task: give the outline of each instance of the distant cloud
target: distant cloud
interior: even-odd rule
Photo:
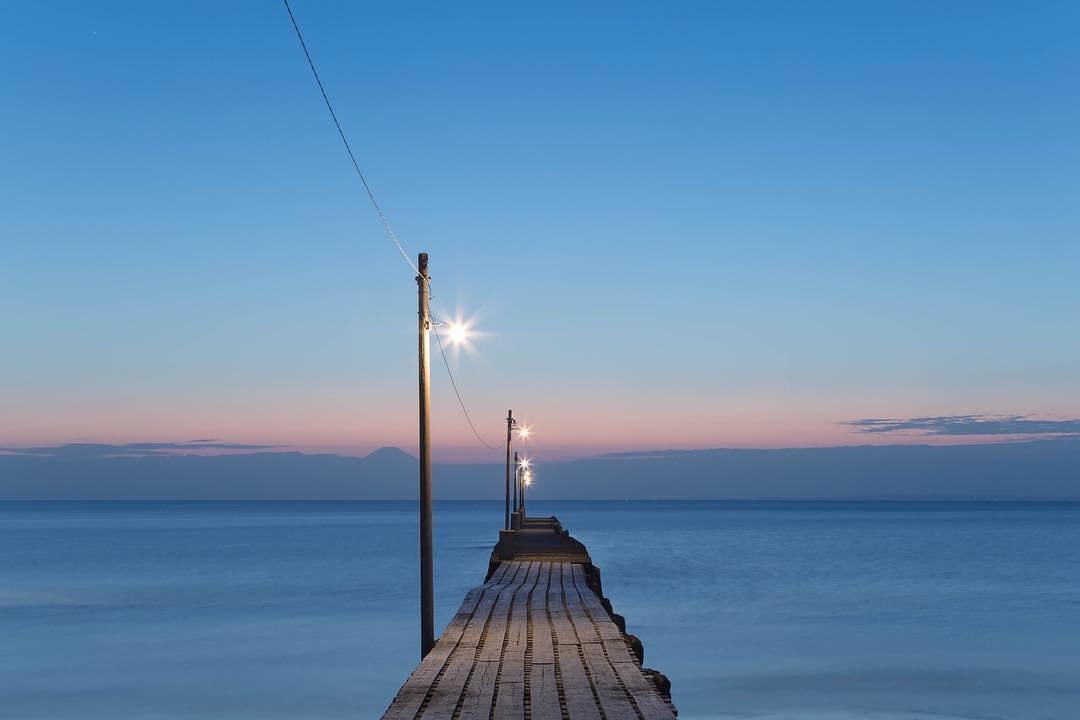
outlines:
[[[1033,419],[1028,416],[957,415],[953,416],[921,417],[904,419],[886,418],[873,418],[853,420],[845,423],[862,433],[880,433],[913,432],[929,436],[1018,436],[1027,437],[1044,435],[1063,436],[1080,436],[1080,419],[1051,420]]]
[[[10,447],[0,447],[0,453],[32,457],[78,459],[92,459],[126,457],[140,457],[185,454],[207,451],[248,451],[274,449],[275,445],[265,445],[222,442],[210,439],[201,439],[184,442],[148,442],[119,444],[73,443],[51,446],[14,448]]]

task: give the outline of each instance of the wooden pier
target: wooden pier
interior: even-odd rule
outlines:
[[[386,720],[625,720],[672,720],[677,716],[670,699],[669,684],[662,674],[643,668],[641,642],[625,633],[624,623],[602,596],[600,577],[584,546],[566,533],[555,518],[532,518],[517,522],[515,530],[501,532],[490,563],[487,581],[469,592],[437,643],[407,680],[382,718]]]

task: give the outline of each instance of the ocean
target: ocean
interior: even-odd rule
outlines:
[[[1080,716],[1080,504],[999,503],[533,502],[532,514],[555,514],[588,549],[601,570],[605,593],[645,645],[645,662],[669,676],[681,720],[731,719],[794,720],[1074,720]],[[388,502],[192,502],[34,503],[0,502],[0,718],[15,720],[304,719],[378,718],[418,660],[416,504]],[[437,627],[443,627],[468,589],[482,581],[502,517],[502,503],[450,502],[435,504]]]

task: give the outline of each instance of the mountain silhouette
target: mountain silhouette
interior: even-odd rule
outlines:
[[[1080,499],[1080,438],[1063,439],[950,446],[906,445],[776,449],[721,449],[624,453],[539,465],[531,497],[538,499],[930,499]],[[49,448],[8,449],[0,454],[0,500],[153,499],[289,500],[416,499],[418,459],[397,447],[382,447],[364,457],[261,450],[209,456],[177,453],[173,445],[160,443],[149,446],[68,445]],[[432,472],[435,499],[504,499],[504,468],[502,464],[436,464]]]

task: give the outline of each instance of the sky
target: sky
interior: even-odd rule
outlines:
[[[1070,2],[372,4],[291,2],[336,110],[383,210],[410,253],[429,252],[437,314],[468,319],[479,333],[468,352],[451,352],[450,363],[476,426],[489,445],[501,443],[507,407],[536,428],[535,452],[555,457],[663,448],[812,446],[904,442],[982,442],[1002,433],[935,433],[917,420],[976,416],[1068,421],[1080,415],[1080,101],[1078,97],[1080,6]],[[212,440],[353,453],[390,445],[416,451],[415,273],[387,239],[343,151],[281,3],[265,2],[8,2],[0,9],[0,273],[0,446]],[[477,461],[499,457],[471,436],[437,355],[432,367],[436,458]]]

